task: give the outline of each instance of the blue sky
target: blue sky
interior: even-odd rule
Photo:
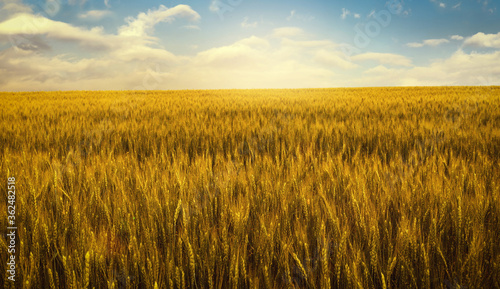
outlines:
[[[104,0],[99,1],[81,0],[52,0],[40,1],[0,0],[0,91],[43,90],[174,89],[336,87],[438,85],[500,85],[500,1],[485,0],[357,1],[308,1],[300,0],[278,1],[246,0],[160,1]]]

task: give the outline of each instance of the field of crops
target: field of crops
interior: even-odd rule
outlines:
[[[0,226],[7,233],[7,177],[15,177],[17,241],[15,282],[7,281],[8,239],[5,232],[0,239],[0,287],[13,288],[500,288],[500,87],[423,87],[419,88],[371,88],[349,89],[75,92],[0,93]]]

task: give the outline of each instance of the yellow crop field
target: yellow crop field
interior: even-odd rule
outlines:
[[[305,89],[285,90],[91,91],[15,93],[0,93],[0,172],[1,188],[0,223],[5,233],[15,232],[14,247],[8,234],[0,238],[1,287],[6,288],[500,288],[500,87],[406,87],[400,88]],[[10,267],[15,265],[15,282],[8,281]],[[15,251],[14,264],[10,260],[12,247]]]

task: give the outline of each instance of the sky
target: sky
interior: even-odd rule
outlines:
[[[129,0],[0,0],[0,91],[116,90],[278,88],[465,85],[500,85],[500,0],[392,0],[386,1],[360,0],[356,1],[282,0],[275,1],[253,0],[134,1]]]

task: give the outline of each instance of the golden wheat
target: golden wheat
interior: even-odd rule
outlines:
[[[0,178],[16,177],[18,244],[16,251],[16,283],[1,279],[0,287],[33,288],[429,288],[499,288],[500,272],[500,87],[404,87],[391,88],[268,90],[69,92],[0,93]],[[7,202],[0,202],[0,226],[7,227]],[[7,242],[1,242],[0,259],[7,260]],[[0,191],[3,200],[7,200],[6,186],[2,185]],[[6,272],[6,262],[1,261],[0,268]]]

